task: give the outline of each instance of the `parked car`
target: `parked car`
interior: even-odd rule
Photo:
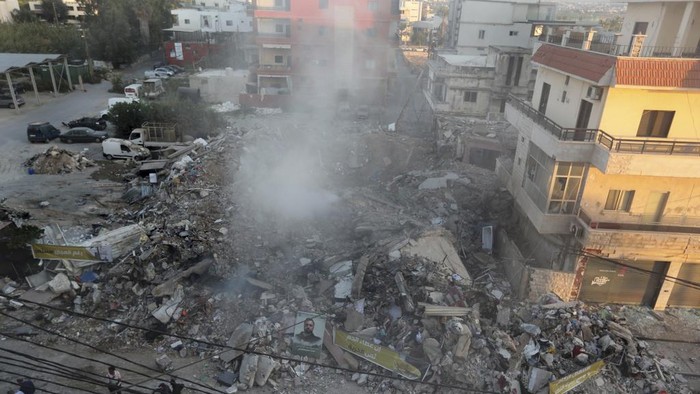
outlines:
[[[78,142],[101,142],[108,138],[108,135],[106,131],[97,131],[87,127],[76,127],[72,128],[59,136],[61,142],[69,143]]]
[[[186,69],[178,65],[172,64],[166,66],[169,68],[176,73],[182,73],[187,71]]]
[[[12,98],[12,96],[8,93],[6,94],[0,94],[0,107],[15,108],[15,103]],[[24,99],[20,96],[15,96],[18,107],[24,105],[25,103]]]
[[[138,160],[143,160],[149,158],[151,154],[150,150],[142,146],[133,143],[127,140],[114,138],[110,138],[102,142],[103,154],[106,159],[111,160],[117,158],[122,158]]]
[[[15,91],[15,94],[18,95],[26,92],[26,90],[24,86],[24,84],[17,82],[13,82],[12,85]],[[0,86],[0,93],[4,95],[10,95],[10,91],[9,87],[5,84],[1,85]]]
[[[33,122],[28,124],[27,129],[27,135],[29,143],[38,142],[47,142],[47,143],[60,135],[60,131],[55,127],[48,122]]]
[[[171,76],[167,73],[162,71],[157,71],[153,70],[155,71],[146,71],[145,70],[144,75],[146,79],[158,78],[165,79],[169,78]]]
[[[94,130],[105,130],[107,126],[106,120],[98,118],[92,117],[84,117],[78,119],[66,122],[62,122],[63,125],[69,128],[84,127],[90,128]]]
[[[153,71],[167,74],[168,76],[172,76],[176,73],[175,72],[168,68],[164,67],[160,67],[153,70]]]

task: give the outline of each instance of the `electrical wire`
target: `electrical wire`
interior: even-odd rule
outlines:
[[[2,351],[29,359],[36,362],[34,364],[30,363],[25,360],[21,360],[17,358],[10,357],[6,355],[4,357],[11,360],[24,362],[32,365],[41,364],[46,364],[50,370],[62,370],[72,378],[78,380],[88,383],[93,383],[103,387],[105,376],[97,373],[87,371],[81,368],[71,367],[43,358],[29,355],[6,348],[0,347],[0,351]],[[143,386],[133,386],[140,388],[149,389],[149,387]],[[85,375],[91,375],[96,378],[93,378]],[[44,368],[48,368],[45,365]]]
[[[58,352],[70,355],[79,358],[109,366],[113,366],[113,363],[103,361],[83,356],[63,350],[27,340],[16,336],[14,339]],[[100,353],[103,353],[120,359],[126,361],[130,364],[136,365],[151,371],[161,372],[150,367],[137,363],[125,358],[89,345],[86,346]],[[61,334],[56,333],[52,331],[35,325],[25,320],[12,316],[0,311],[0,314],[38,329],[47,333],[61,337],[66,337]],[[209,390],[213,390],[220,393],[224,391],[217,390],[203,384],[179,377],[180,380],[195,384],[195,385],[204,387]],[[148,374],[121,366],[120,369],[145,377],[150,377]],[[209,394],[209,391],[204,391],[200,389],[191,387],[190,389],[196,391]],[[68,340],[82,344],[78,341],[70,338]]]
[[[410,383],[431,386],[439,388],[450,388],[460,390],[467,392],[493,394],[497,394],[497,392],[473,389],[455,385],[441,383],[427,382],[419,382],[400,376],[394,376],[366,371],[361,371],[339,366],[334,366],[311,361],[306,361],[295,358],[240,348],[223,344],[218,344],[211,342],[174,334],[162,333],[165,335],[188,340],[216,347],[222,347],[227,349],[240,351],[244,353],[268,356],[274,359],[295,362],[299,362],[318,367],[337,370],[354,373],[359,373],[388,379],[405,381]],[[0,311],[0,314],[24,323],[51,334],[55,334],[64,337],[60,334],[54,333],[50,330],[39,327],[31,323],[12,316]],[[120,324],[130,328],[147,331],[154,332],[154,330],[148,328],[136,326],[124,323],[111,321],[114,323]],[[92,345],[86,345],[99,352],[114,355],[91,346]],[[126,361],[141,366],[141,364],[125,360]],[[186,379],[180,379],[187,382],[193,382]],[[74,342],[80,342],[73,339],[68,339]],[[53,350],[62,351],[62,350],[52,348]],[[138,373],[143,376],[147,376],[146,374]],[[93,317],[86,315],[83,317]],[[146,368],[152,370],[152,368]]]
[[[20,368],[25,371],[29,371],[38,372],[42,375],[47,375],[65,378],[70,378],[72,377],[65,374],[55,372],[51,372],[44,369],[40,369],[35,367],[30,367],[22,363],[16,363],[8,362],[4,360],[0,360],[0,365],[3,365]],[[43,378],[24,376],[34,380],[47,382],[49,383],[87,392],[97,394],[102,394],[91,390],[65,384],[58,383],[54,380],[47,380]],[[79,379],[73,379],[77,381],[82,381]],[[88,383],[95,383],[93,382],[85,382]]]
[[[95,394],[101,394],[101,393],[89,390],[83,390],[83,389],[68,385],[56,383],[52,381],[41,378],[34,377],[21,373],[12,372],[7,370],[0,369],[0,372],[11,374],[25,378],[35,381],[43,382],[55,385],[72,389],[76,389],[89,392]],[[41,391],[44,391],[48,393],[55,393],[52,391],[46,390],[42,388]],[[0,379],[1,380],[10,383],[18,384],[15,382],[11,382],[4,380]]]

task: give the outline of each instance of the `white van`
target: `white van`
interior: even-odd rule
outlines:
[[[125,87],[124,90],[125,97],[130,98],[135,98],[137,99],[142,97],[142,89],[143,85],[138,83],[136,84],[132,84]]]
[[[109,138],[102,142],[103,155],[106,159],[111,160],[117,158],[130,158],[136,160],[143,160],[149,158],[151,154],[148,149],[124,139],[113,138]]]
[[[166,93],[165,91],[162,80],[157,78],[153,79],[148,79],[143,82],[143,96],[148,99],[155,99]]]
[[[167,79],[170,77],[167,73],[159,71],[145,71],[144,74],[145,78],[148,79],[156,78],[163,79]]]
[[[118,103],[129,103],[140,102],[139,98],[127,97],[117,97],[115,98],[109,98],[108,101],[108,105],[106,110],[102,110],[100,113],[100,117],[103,119],[107,120],[109,112],[114,105]]]

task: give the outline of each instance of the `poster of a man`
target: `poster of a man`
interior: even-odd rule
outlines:
[[[318,358],[321,353],[323,333],[325,329],[325,319],[314,314],[303,312],[298,312],[296,318],[296,323],[294,333],[292,340],[292,353],[301,356],[306,356],[314,358]]]

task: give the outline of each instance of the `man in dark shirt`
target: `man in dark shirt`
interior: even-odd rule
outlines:
[[[21,378],[16,380],[19,385],[20,390],[25,394],[34,394],[36,390],[34,385],[32,381],[28,379],[23,379]]]

